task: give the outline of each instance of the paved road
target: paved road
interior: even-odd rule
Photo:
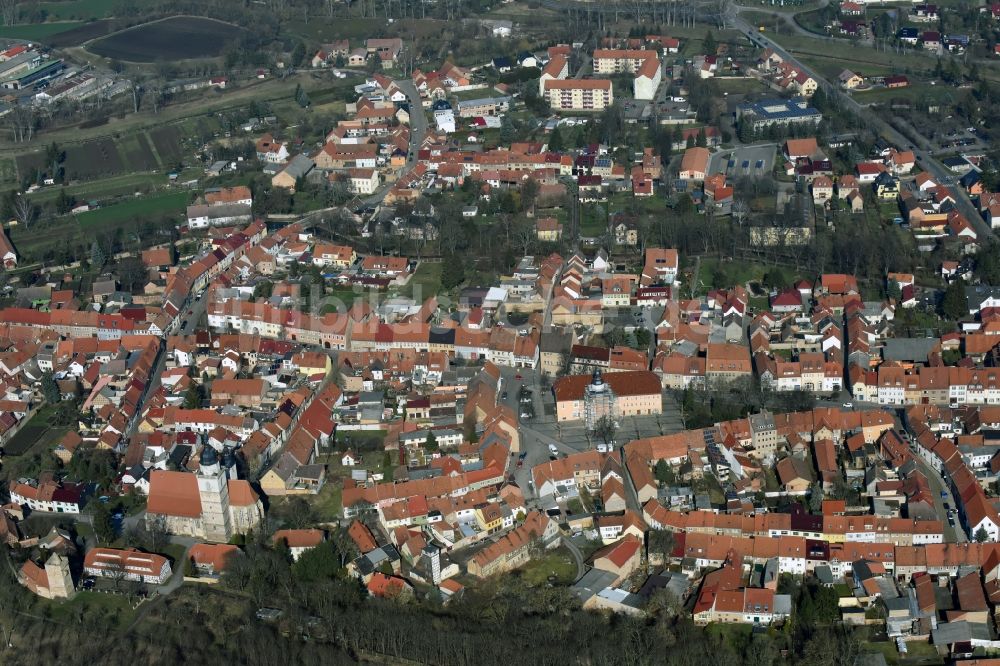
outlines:
[[[415,164],[417,152],[425,137],[428,125],[427,116],[423,108],[419,92],[411,79],[400,79],[393,81],[407,97],[410,108],[410,139],[408,165]]]
[[[582,553],[576,545],[566,536],[562,536],[561,539],[562,544],[567,548],[575,560],[577,568],[577,573],[574,579],[576,581],[580,580],[586,572],[586,568],[584,562],[584,558]]]

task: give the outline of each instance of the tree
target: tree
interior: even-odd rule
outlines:
[[[441,285],[446,289],[452,289],[459,286],[465,280],[464,259],[454,255],[444,258],[442,266],[441,277]]]
[[[41,382],[42,393],[48,403],[52,405],[58,404],[61,400],[61,394],[51,372],[45,372],[42,377]]]
[[[649,330],[645,328],[637,328],[634,333],[637,348],[641,350],[647,350],[652,340],[652,336]]]
[[[339,574],[343,566],[332,544],[328,542],[323,542],[318,546],[305,551],[299,557],[292,565],[292,573],[294,577],[304,582],[314,582],[331,578]]]
[[[708,31],[703,41],[703,46],[702,51],[707,55],[715,55],[717,48],[717,43],[712,31]]]
[[[564,143],[563,138],[557,125],[552,131],[549,138],[548,147],[551,152],[561,152],[564,148]]]
[[[941,303],[941,310],[943,315],[953,320],[959,320],[968,315],[968,307],[965,292],[965,282],[960,280],[956,280],[948,286],[943,295]]]
[[[979,543],[982,543],[988,541],[990,537],[988,533],[982,525],[974,532],[974,540]]]
[[[63,215],[70,212],[76,204],[75,197],[68,195],[65,189],[60,189],[59,193],[56,200],[56,209],[58,214]]]
[[[499,139],[502,144],[508,146],[516,139],[516,130],[511,119],[509,114],[505,114],[501,120],[501,123]]]
[[[112,543],[117,538],[117,532],[115,528],[110,509],[107,503],[103,502],[96,502],[92,520],[95,534],[98,540],[105,545]]]
[[[12,213],[16,220],[28,230],[37,219],[39,214],[39,209],[26,195],[18,193],[13,196],[12,203]]]
[[[140,258],[135,256],[121,258],[117,263],[116,271],[122,290],[130,292],[135,292],[139,290],[144,286],[148,279],[148,271]]]
[[[606,447],[612,446],[615,442],[615,435],[618,427],[611,415],[605,414],[598,419],[594,425],[593,433],[602,440]]]
[[[683,604],[679,598],[671,591],[665,588],[662,588],[653,593],[649,598],[646,607],[647,612],[651,615],[658,617],[675,617],[681,613],[683,609]],[[641,575],[645,576],[644,570]]]
[[[91,245],[90,258],[91,266],[99,271],[102,268],[105,262],[105,255],[103,250],[97,240],[94,240]]]
[[[648,552],[651,559],[656,559],[662,563],[666,562],[675,547],[676,541],[674,533],[669,530],[658,529],[660,530],[650,530],[647,536]]]
[[[439,450],[439,446],[435,435],[433,431],[429,430],[427,436],[425,446],[426,450],[430,452],[434,452]]]
[[[202,387],[195,382],[192,382],[185,394],[184,402],[183,404],[185,409],[196,409],[200,407],[203,397]]]
[[[817,514],[821,513],[824,496],[823,488],[821,482],[814,482],[810,488],[809,503],[809,507],[812,513]]]
[[[660,459],[656,464],[654,470],[654,475],[657,481],[662,485],[667,485],[673,482],[674,476],[672,471],[668,463],[664,459]]]
[[[273,287],[273,283],[267,280],[262,280],[255,285],[253,296],[255,300],[268,298],[272,295]]]

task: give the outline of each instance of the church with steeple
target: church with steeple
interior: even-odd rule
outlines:
[[[210,444],[202,448],[197,473],[156,470],[151,472],[146,517],[147,526],[160,526],[169,534],[189,536],[213,542],[226,543],[236,534],[245,534],[257,528],[263,519],[263,503],[247,481],[234,478],[234,466],[227,464],[231,455],[224,451],[222,457]]]

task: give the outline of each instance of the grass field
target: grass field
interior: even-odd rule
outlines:
[[[166,185],[167,180],[166,176],[162,174],[131,174],[63,187],[49,187],[38,190],[29,197],[34,201],[39,202],[55,200],[61,190],[74,197],[79,201],[85,201],[132,194],[150,187]]]
[[[398,295],[412,298],[421,301],[433,295],[441,293],[441,274],[442,266],[440,262],[432,263],[424,261],[419,264],[416,271],[407,284],[399,290]]]
[[[934,95],[942,98],[941,102],[946,102],[950,96],[948,92],[935,86],[925,85],[912,85],[905,88],[897,88],[893,89],[883,88],[874,89],[869,91],[857,91],[852,93],[852,97],[862,104],[878,102],[888,102],[895,99],[906,100],[911,102],[920,101],[926,102],[931,100]]]
[[[97,231],[124,221],[131,220],[138,217],[177,213],[183,211],[188,202],[188,192],[171,192],[154,196],[138,198],[134,200],[83,213],[76,216],[81,228],[89,232]]]
[[[43,2],[38,4],[38,8],[47,12],[50,17],[63,20],[73,19],[78,20],[85,20],[97,18],[102,18],[113,15],[113,10],[121,4],[120,0],[71,0],[63,2]]]
[[[87,49],[98,55],[133,62],[154,62],[159,59],[187,59],[219,56],[227,45],[240,36],[244,31],[237,26],[208,18],[179,16],[143,24],[102,38],[90,44]]]
[[[0,37],[29,40],[33,40],[41,42],[46,42],[49,37],[79,27],[82,23],[69,21],[70,22],[59,22],[36,24],[24,24],[0,27]]]
[[[326,484],[315,498],[313,505],[317,513],[317,517],[320,521],[331,522],[335,521],[342,517],[342,489],[339,479],[328,479]]]
[[[536,586],[545,584],[551,575],[555,577],[554,584],[569,585],[574,582],[577,570],[576,565],[572,557],[564,548],[561,547],[547,554],[542,557],[531,561],[522,568],[521,573],[522,577],[529,585]]]

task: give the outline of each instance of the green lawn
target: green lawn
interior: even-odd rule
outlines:
[[[721,92],[732,94],[744,94],[769,90],[764,84],[757,80],[752,78],[736,78],[732,79],[720,78],[716,78],[715,82]]]
[[[867,91],[855,91],[851,96],[860,103],[865,104],[877,102],[889,102],[896,99],[907,100],[911,102],[928,101],[932,95],[938,95],[945,98],[951,96],[948,91],[937,86],[923,85],[912,85],[905,88],[880,88]]]
[[[575,561],[565,548],[561,547],[529,562],[521,569],[522,577],[529,585],[534,586],[545,584],[551,575],[556,577],[555,584],[568,585],[574,582],[577,571]]]
[[[0,27],[0,37],[7,38],[42,41],[51,36],[79,26],[82,22],[58,22],[54,23],[30,24],[22,24],[10,26],[4,26]]]
[[[716,636],[733,646],[745,644],[750,637],[753,629],[752,625],[746,624],[711,624],[706,627],[706,632]]]
[[[76,216],[81,228],[90,231],[98,230],[107,227],[138,217],[177,213],[181,213],[185,208],[188,202],[189,196],[187,192],[172,192],[154,196],[144,197],[99,209],[82,213]]]
[[[744,284],[749,281],[761,279],[766,271],[764,266],[750,262],[737,260],[730,260],[722,261],[712,258],[701,260],[699,278],[703,284],[698,288],[716,288],[727,289],[732,287],[736,284]]]
[[[441,280],[442,262],[433,263],[424,261],[419,263],[415,272],[407,284],[398,290],[398,295],[408,297],[422,302],[431,296],[440,294],[442,290]]]
[[[338,520],[342,514],[342,489],[340,479],[328,478],[327,482],[313,501],[313,505],[316,511],[317,517],[320,521],[331,522]]]

